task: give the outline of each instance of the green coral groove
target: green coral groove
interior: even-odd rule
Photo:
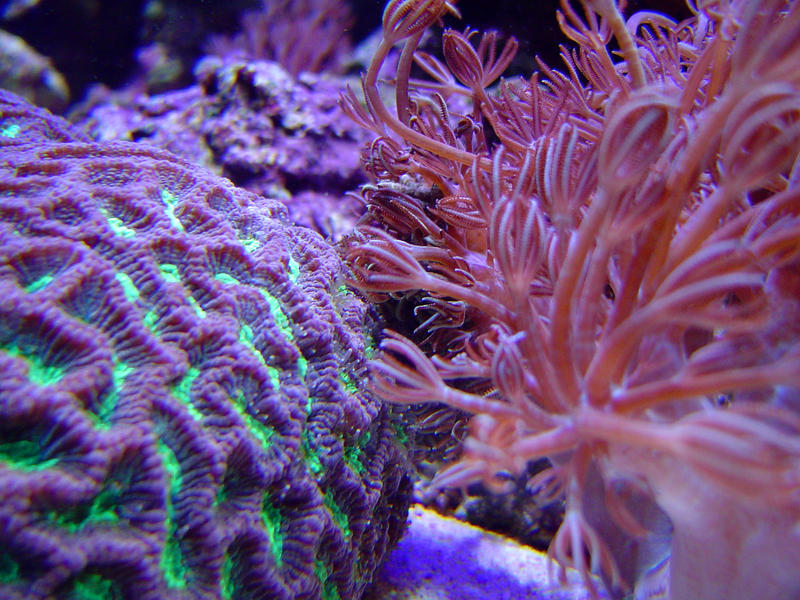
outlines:
[[[106,578],[99,574],[89,573],[79,575],[74,581],[73,588],[73,594],[69,597],[75,600],[114,600],[121,599],[123,596],[116,583],[112,580]]]
[[[283,543],[285,536],[281,529],[282,520],[279,509],[272,503],[268,495],[269,494],[265,494],[262,503],[262,520],[267,532],[269,538],[271,550],[277,567],[281,567],[282,561]]]
[[[173,502],[174,496],[180,491],[182,484],[182,476],[179,462],[174,452],[166,443],[158,441],[158,450],[162,460],[169,479],[169,492],[166,496],[168,529],[164,549],[161,555],[160,566],[169,588],[184,589],[187,584],[187,573],[182,559],[182,555],[175,525],[175,516]]]
[[[239,391],[237,395],[232,398],[235,409],[245,421],[249,430],[256,438],[264,449],[267,449],[271,444],[270,440],[274,433],[274,429],[269,427],[253,416],[247,410],[247,401],[243,392]]]
[[[0,442],[0,462],[11,468],[29,472],[45,470],[54,466],[58,463],[59,458],[42,459],[40,445],[36,442],[29,439],[19,439],[19,440]]]
[[[140,295],[130,276],[123,272],[117,272],[115,275],[115,279],[119,282],[123,289],[126,299],[130,302],[135,302],[139,299]]]
[[[28,367],[28,378],[30,382],[38,386],[45,387],[52,386],[58,384],[64,376],[66,372],[65,368],[57,365],[49,364],[43,360],[38,354],[24,350],[13,344],[9,344],[0,348],[0,351],[10,356],[23,359]]]
[[[50,283],[54,280],[53,274],[46,274],[26,286],[25,289],[28,293],[34,293],[46,287]]]
[[[19,565],[7,552],[0,552],[0,584],[13,582],[17,579],[19,572]]]
[[[161,190],[160,197],[165,206],[165,211],[171,223],[172,227],[180,231],[184,231],[184,227],[176,215],[175,212],[178,200],[176,196],[167,190]]]
[[[117,236],[129,239],[135,237],[136,233],[135,230],[125,225],[121,219],[112,215],[109,215],[108,210],[104,208],[100,208],[100,212],[104,215],[111,229]]]
[[[6,126],[0,129],[0,136],[10,138],[16,138],[22,130],[20,125],[14,123]]]

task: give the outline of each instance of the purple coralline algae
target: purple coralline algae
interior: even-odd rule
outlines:
[[[161,600],[168,599],[359,599],[386,553],[404,529],[410,486],[396,426],[385,407],[363,389],[370,324],[366,307],[341,285],[342,273],[336,253],[315,232],[289,224],[282,204],[254,195],[163,150],[127,142],[93,143],[67,122],[0,91],[0,595],[4,600],[57,598]]]
[[[314,229],[335,240],[351,229],[362,205],[344,193],[364,181],[359,161],[361,148],[369,142],[369,136],[342,112],[338,104],[339,95],[345,84],[342,78],[306,72],[294,77],[276,62],[250,61],[243,58],[209,56],[199,62],[195,70],[198,83],[185,89],[154,95],[122,93],[107,94],[98,89],[73,117],[88,135],[98,141],[125,140],[146,142],[164,148],[193,163],[203,165],[229,178],[237,185],[257,193],[278,198],[286,203],[292,222]]]

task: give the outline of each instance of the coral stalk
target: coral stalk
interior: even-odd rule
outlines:
[[[546,66],[527,80],[487,81],[494,54],[471,46],[474,32],[443,34],[446,66],[427,53],[414,56],[433,81],[409,80],[406,61],[398,77],[398,117],[379,101],[376,74],[399,33],[389,28],[364,81],[367,108],[356,108],[354,95],[345,99],[346,108],[383,139],[372,148],[393,147],[392,157],[372,154],[367,164],[384,164],[363,192],[368,212],[346,249],[356,287],[382,301],[412,307],[414,342],[391,332],[372,367],[374,389],[389,402],[442,402],[474,415],[459,460],[435,476],[436,485],[462,486],[478,479],[502,489],[504,473],[521,471],[529,459],[548,457],[553,468],[532,487],[565,494],[566,517],[549,553],[561,569],[576,568],[594,593],[600,581],[613,599],[667,589],[671,600],[780,600],[799,597],[800,521],[800,182],[800,10],[795,2],[735,0],[690,6],[693,16],[681,24],[650,12],[622,18],[622,6],[608,0],[585,0],[583,17],[565,0],[557,20],[578,48],[563,52],[567,75]],[[617,56],[608,49],[613,37],[621,50]],[[699,545],[725,549],[704,554]]]

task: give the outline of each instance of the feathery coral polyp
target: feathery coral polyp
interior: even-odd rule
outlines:
[[[414,342],[389,330],[381,358],[372,364],[374,390],[391,402],[440,402],[473,414],[460,459],[437,475],[434,485],[461,486],[477,479],[502,487],[501,472],[521,471],[528,460],[548,456],[553,466],[529,483],[532,490],[565,497],[566,517],[549,550],[560,572],[575,567],[593,591],[602,582],[612,596],[666,594],[673,600],[800,598],[800,238],[800,9],[795,2],[735,0],[689,4],[693,17],[681,23],[651,12],[624,16],[614,1],[585,0],[582,14],[564,0],[558,23],[577,48],[563,50],[564,73],[540,63],[539,73],[490,87],[514,55],[513,42],[497,53],[495,37],[445,31],[444,62],[416,49],[421,31],[389,28],[364,80],[365,107],[351,91],[342,99],[346,110],[378,136],[365,157],[373,182],[362,191],[369,210],[347,250],[355,286],[376,299],[412,304]],[[389,49],[405,38],[395,79],[396,113],[383,103],[378,75]],[[412,56],[429,79],[410,79]],[[420,18],[410,8],[398,13],[417,23]],[[427,2],[441,14],[449,5]]]

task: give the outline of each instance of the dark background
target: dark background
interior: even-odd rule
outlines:
[[[159,41],[170,48],[186,66],[183,74],[172,83],[173,87],[182,87],[192,82],[191,67],[204,52],[203,44],[211,33],[231,33],[239,30],[239,16],[243,10],[259,8],[260,0],[40,0],[39,4],[15,19],[0,21],[0,27],[21,37],[43,55],[49,57],[68,81],[73,101],[81,100],[88,85],[101,82],[112,88],[119,88],[132,77],[137,67],[136,49]],[[515,63],[516,72],[530,73],[533,63],[532,56],[538,55],[549,64],[559,66],[558,45],[567,41],[560,32],[555,17],[558,1],[550,0],[529,3],[516,0],[463,0],[456,3],[464,18],[460,21],[450,18],[446,24],[459,29],[469,26],[482,30],[494,29],[517,38],[520,43],[519,57]],[[355,21],[350,35],[356,44],[379,26],[384,2],[375,0],[349,0]],[[638,0],[629,3],[626,14],[639,9],[658,10],[677,18],[690,16],[685,4],[679,0]],[[11,4],[12,0],[0,1],[0,13]]]

